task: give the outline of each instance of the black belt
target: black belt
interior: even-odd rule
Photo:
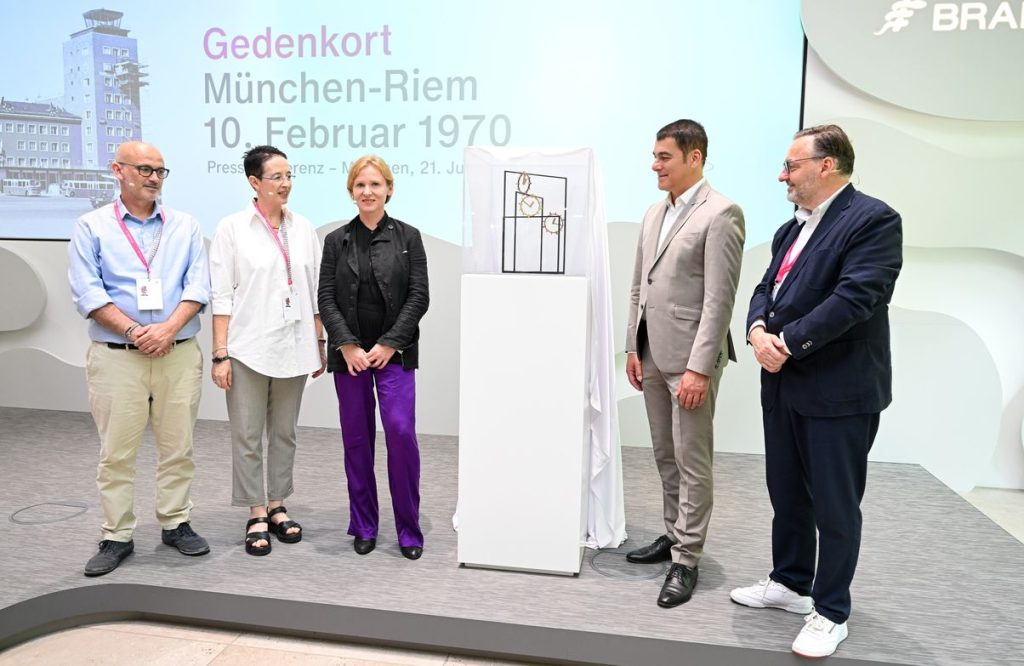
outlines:
[[[118,343],[106,342],[109,349],[132,350],[137,350],[138,348],[134,345],[127,343]],[[176,340],[171,347],[178,345],[193,339],[192,337],[184,339]]]

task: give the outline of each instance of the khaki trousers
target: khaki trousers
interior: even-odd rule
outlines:
[[[722,369],[712,375],[706,401],[695,410],[683,409],[675,395],[683,375],[679,373],[663,373],[656,366],[648,348],[642,353],[643,391],[651,433],[655,460],[663,485],[663,511],[666,533],[675,543],[672,549],[672,561],[694,568],[701,557],[713,506],[713,419],[716,395]]]
[[[237,360],[232,359],[232,387],[225,393],[232,437],[233,468],[232,505],[249,507],[266,505],[267,500],[283,500],[293,494],[293,470],[296,447],[296,428],[303,392],[308,375],[286,378],[269,377],[253,370]],[[267,482],[264,486],[264,468],[263,441],[264,429],[267,435],[266,472]]]
[[[151,420],[157,452],[158,463],[156,475],[156,517],[163,529],[171,529],[189,520],[191,507],[190,490],[194,472],[192,441],[201,390],[202,356],[195,339],[177,345],[164,357],[153,359],[136,350],[111,349],[104,343],[93,342],[87,353],[86,370],[91,412],[98,429],[101,447],[97,476],[97,484],[105,520],[102,529],[104,539],[123,542],[131,540],[137,521],[134,511],[134,481],[136,457],[146,424]]]

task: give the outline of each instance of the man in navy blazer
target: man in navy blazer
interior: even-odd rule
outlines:
[[[883,202],[857,191],[849,182],[855,155],[847,134],[836,125],[823,125],[796,133],[778,180],[787,184],[787,198],[799,207],[794,217],[777,231],[772,242],[772,260],[752,296],[747,322],[748,340],[762,369],[761,396],[765,437],[767,485],[774,512],[772,527],[773,569],[766,580],[731,592],[732,601],[755,608],[777,608],[806,615],[804,627],[793,643],[793,652],[810,658],[831,655],[848,633],[846,624],[851,608],[849,589],[859,554],[861,527],[860,504],[865,488],[868,455],[878,428],[880,412],[891,402],[891,361],[888,307],[902,263],[901,216]]]

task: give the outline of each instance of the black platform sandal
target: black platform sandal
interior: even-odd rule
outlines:
[[[262,556],[270,553],[271,547],[270,534],[266,531],[261,531],[249,532],[249,528],[254,525],[260,523],[270,524],[268,517],[258,517],[248,520],[246,524],[245,545],[245,550],[247,554],[258,556]],[[254,544],[261,540],[266,541],[266,545],[258,547]]]
[[[301,526],[298,522],[291,520],[286,520],[276,523],[270,519],[269,524],[270,532],[276,535],[279,541],[286,543],[296,543],[302,540],[302,530]],[[287,513],[287,509],[282,505],[268,511],[268,519],[280,513]],[[288,530],[293,528],[298,528],[298,532],[292,534],[288,534]]]

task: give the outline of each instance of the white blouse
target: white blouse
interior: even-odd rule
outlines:
[[[285,299],[289,294],[286,266],[280,247],[251,201],[246,208],[220,220],[209,251],[212,292],[212,314],[230,316],[227,345],[229,355],[255,371],[270,377],[293,377],[314,372],[322,367],[313,315],[318,314],[317,293],[321,254],[320,242],[308,218],[285,209],[282,222],[287,238],[298,321],[287,321],[285,314]]]

